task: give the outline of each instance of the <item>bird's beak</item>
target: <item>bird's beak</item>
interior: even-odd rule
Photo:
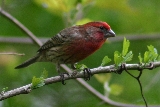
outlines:
[[[106,30],[105,36],[106,38],[111,37],[115,37],[116,36],[113,30],[111,29],[107,31]]]

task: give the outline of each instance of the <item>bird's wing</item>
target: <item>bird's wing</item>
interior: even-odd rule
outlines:
[[[48,49],[52,47],[56,47],[59,46],[65,42],[63,41],[65,40],[61,39],[61,36],[58,32],[58,34],[54,36],[47,41],[42,45],[38,51],[39,52],[43,51],[44,50]]]
[[[62,45],[64,45],[68,43],[69,43],[70,39],[71,41],[73,37],[76,36],[77,36],[76,30],[77,31],[78,30],[76,25],[75,27],[67,28],[61,31],[56,35],[51,38],[42,45],[38,51],[39,52],[44,51],[42,50],[46,50],[53,47],[58,47]]]

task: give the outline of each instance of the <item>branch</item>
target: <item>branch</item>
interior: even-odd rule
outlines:
[[[0,53],[0,55],[13,55],[24,56],[26,54],[22,53],[15,53],[9,52],[11,53],[6,52],[8,53]]]
[[[0,36],[0,43],[16,43],[29,44],[33,44],[34,43],[33,40],[27,37],[17,37],[15,36],[16,37],[11,36],[13,37],[8,37],[2,36],[4,37]],[[43,43],[47,41],[49,38],[39,38],[35,37],[38,39]],[[38,46],[39,46],[39,45],[38,44]]]
[[[125,37],[129,40],[135,40],[133,41],[140,40],[156,40],[160,39],[160,34],[154,34],[150,35],[146,34],[138,34],[140,35],[136,34],[138,35],[120,35],[115,38],[117,39],[111,38],[109,38],[109,41],[112,42],[116,42],[123,41],[124,37]],[[30,38],[22,37],[18,37],[14,36],[16,37],[11,36],[11,37],[0,36],[0,42],[3,43],[21,43],[25,44],[24,43],[28,44],[32,44],[34,43]],[[43,43],[45,42],[50,38],[36,38],[38,39]]]
[[[42,45],[42,42],[38,39],[36,37],[33,33],[22,24],[15,18],[7,12],[5,11],[0,7],[0,14],[7,19],[13,23],[17,26],[19,27],[17,28],[19,28],[31,38],[33,38],[31,39],[35,42],[40,46]]]
[[[124,69],[130,70],[147,69],[152,69],[160,66],[160,62],[154,62],[153,61],[152,66],[149,64],[147,64],[142,67],[141,65],[137,64],[126,64],[126,67],[124,68],[118,69],[113,65],[103,67],[99,67],[91,69],[89,70],[91,70],[91,74],[95,74],[106,73],[113,73],[111,72],[115,73],[119,71],[120,70],[126,70]],[[69,75],[64,75],[64,78],[65,80],[76,79],[84,86],[87,87],[87,88],[91,93],[95,95],[102,100],[112,105],[119,106],[124,106],[122,107],[126,106],[130,107],[132,106],[136,107],[135,105],[124,104],[115,102],[106,97],[102,95],[89,85],[85,83],[83,83],[84,79],[82,82],[80,78],[84,78],[84,73],[82,70],[81,72],[77,72],[69,73]],[[31,89],[31,85],[33,84],[28,84],[28,85],[20,87],[21,88],[14,89],[0,94],[0,101],[14,96],[22,94],[26,94],[30,93],[30,92],[35,89]],[[45,79],[45,85],[51,84],[54,83],[61,82],[61,77],[59,76],[54,76],[56,77],[52,77]],[[64,65],[60,65],[67,70],[65,71],[72,72],[72,70]],[[140,106],[136,106],[138,107]]]

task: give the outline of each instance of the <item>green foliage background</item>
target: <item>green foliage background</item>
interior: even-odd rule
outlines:
[[[5,0],[5,4],[4,8],[21,22],[28,28],[38,37],[42,37],[49,38],[53,36],[61,30],[66,27],[87,22],[88,21],[94,21],[99,20],[107,22],[115,32],[117,36],[136,35],[141,34],[146,35],[158,34],[160,31],[160,17],[160,0],[124,0],[119,1],[115,0]],[[109,104],[105,104],[89,92],[74,80],[69,80],[65,86],[60,83],[52,84],[33,91],[29,94],[16,96],[0,102],[0,106],[5,107],[63,107],[94,107],[98,106],[111,107]],[[34,55],[39,47],[35,44],[2,43],[0,43],[0,52],[12,52],[25,53],[26,55],[22,57],[20,56],[16,56],[0,55],[0,90],[7,86],[9,90],[31,83],[33,76],[39,77],[44,68],[48,71],[48,75],[49,77],[57,75],[55,67],[52,63],[36,63],[26,68],[15,71],[14,67]],[[137,81],[129,76],[125,71],[121,75],[115,74],[109,74],[97,75],[91,78],[91,80],[87,82],[95,88],[95,89],[108,96],[113,100],[119,102],[131,104],[144,104],[142,99]],[[142,86],[143,84],[144,95],[148,103],[154,105],[158,105],[160,100],[160,81],[159,77],[160,75],[159,68],[152,70],[145,70],[141,78]],[[99,67],[104,56],[108,56],[113,60],[108,64],[113,64],[114,51],[121,51],[122,47],[122,41],[115,42],[108,42],[99,50],[81,62],[91,68]],[[147,45],[153,45],[159,51],[160,43],[159,45],[159,40],[150,39],[146,40],[131,40],[130,43],[131,44],[130,49],[134,53],[133,60],[129,63],[138,63],[138,57],[139,53],[144,53],[147,49]],[[0,16],[0,36],[7,37],[28,37],[14,25],[4,18],[5,17]],[[77,11],[77,5],[81,8],[80,11]],[[78,12],[81,12],[80,16],[76,16]],[[136,70],[132,72],[136,74]],[[107,88],[103,87],[107,85]]]

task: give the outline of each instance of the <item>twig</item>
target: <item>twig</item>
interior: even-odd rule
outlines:
[[[117,39],[109,38],[110,43],[111,42],[116,42],[123,41],[124,37],[124,36],[131,41],[134,40],[132,41],[141,40],[155,40],[160,39],[160,34],[155,34],[149,35],[145,34],[141,34],[139,35],[120,35],[115,38]],[[11,37],[0,36],[0,42],[3,43],[21,43],[25,44],[23,43],[29,44],[33,44],[34,42],[30,39],[26,37],[18,37],[14,36],[16,37],[11,36]],[[47,41],[49,38],[36,38],[38,39],[43,43]]]
[[[11,36],[13,37],[8,37],[0,36],[0,43],[16,43],[29,44],[33,44],[34,43],[33,40],[29,39],[31,38],[25,37],[19,37],[13,36],[15,37]],[[49,38],[36,38],[38,39],[43,43],[47,41]],[[38,46],[39,46],[39,45],[38,44]]]
[[[147,101],[146,100],[143,94],[143,88],[141,83],[140,78],[142,74],[143,69],[140,68],[139,71],[140,71],[138,76],[135,76],[129,72],[125,66],[125,64],[122,64],[122,66],[129,75],[136,79],[140,87],[141,96],[142,96],[144,102],[146,107],[148,107]],[[151,68],[151,63],[149,69],[153,68],[154,67],[153,64]]]
[[[25,54],[24,53],[20,54],[22,53],[0,53],[0,55],[13,55],[24,56]]]
[[[148,107],[148,105],[143,93],[142,85],[140,79],[140,78],[142,74],[142,70],[140,70],[139,76],[137,78],[138,83],[140,87],[140,89],[141,95],[143,99],[146,106],[147,107]]]
[[[95,95],[100,99],[112,105],[122,107],[141,107],[139,106],[127,104],[124,104],[116,102],[115,102],[104,96],[89,85],[84,81],[85,80],[80,79],[84,77],[83,72],[78,72],[75,74],[74,72],[74,75],[71,73],[68,75],[70,76],[66,75],[64,77],[65,80],[75,79],[76,78],[82,85],[86,87],[89,91],[90,92]],[[27,85],[10,91],[4,92],[4,93],[0,95],[0,101],[17,95],[23,94],[27,94],[31,92],[32,91],[31,88],[31,84],[29,84]],[[91,73],[93,74],[106,73],[114,73],[119,71],[119,69],[115,69],[117,68],[113,65],[109,65],[111,66],[100,67],[91,69]],[[56,76],[54,77],[53,77],[45,79],[45,85],[52,84],[52,83],[61,82],[61,78],[60,76]],[[138,64],[126,64],[126,68],[122,68],[122,70],[128,69],[129,70],[136,70],[140,68],[142,66]],[[70,70],[66,65],[61,65],[66,71],[70,72],[72,72],[71,68]],[[158,67],[160,66],[160,62],[153,62],[154,68]],[[150,69],[150,64],[148,64],[144,66],[144,69]]]
[[[19,27],[17,28],[19,28],[25,33],[35,42],[40,46],[42,45],[42,42],[38,39],[36,37],[33,33],[22,24],[15,18],[7,12],[5,11],[0,7],[0,14],[13,23],[17,26]]]

